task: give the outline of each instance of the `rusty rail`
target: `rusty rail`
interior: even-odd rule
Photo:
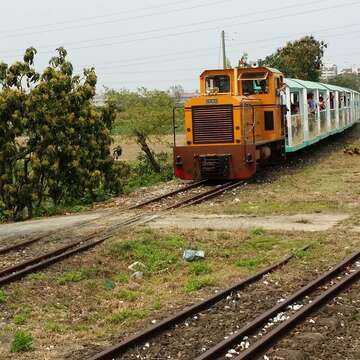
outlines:
[[[128,207],[128,210],[136,209],[150,204],[161,200],[178,194],[182,192],[187,191],[205,184],[209,181],[207,180],[201,180],[203,181],[196,182],[189,185],[176,190],[170,192],[153,198],[132,206]]]
[[[233,335],[214,346],[196,358],[196,360],[202,360],[217,359],[224,354],[235,345],[242,341],[245,336],[248,336],[260,328],[271,318],[299,299],[302,298],[317,288],[317,287],[336,275],[345,267],[354,262],[360,256],[360,252],[356,252],[356,253],[347,258],[332,269],[324,273],[314,280],[310,282],[285,300],[262,314],[242,328],[235,332]],[[245,359],[255,359],[252,357],[248,357]]]

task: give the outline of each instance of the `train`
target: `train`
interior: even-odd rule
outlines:
[[[360,93],[353,90],[333,85],[296,79],[285,78],[280,71],[267,67],[238,67],[231,69],[207,70],[200,75],[200,95],[185,102],[184,107],[185,117],[184,122],[185,144],[177,145],[174,125],[174,142],[173,151],[174,173],[177,178],[184,180],[201,180],[205,179],[226,180],[249,179],[255,174],[259,164],[284,157],[287,153],[293,153],[351,127],[360,120]]]

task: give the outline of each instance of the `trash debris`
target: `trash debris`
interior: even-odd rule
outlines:
[[[360,149],[356,147],[352,148],[346,148],[345,146],[344,151],[344,153],[347,154],[352,155],[357,154],[355,155],[360,155]]]
[[[114,282],[112,280],[108,279],[105,280],[103,285],[104,289],[108,290],[112,290],[115,286]]]
[[[147,267],[141,262],[137,261],[132,264],[128,266],[128,269],[132,271],[141,271],[139,270],[144,269]]]
[[[144,276],[144,273],[140,271],[136,271],[138,272],[134,272],[131,276],[132,279],[138,280],[142,280]]]
[[[184,260],[190,262],[198,259],[202,259],[205,258],[205,252],[201,250],[196,250],[186,249],[183,254],[183,258]]]

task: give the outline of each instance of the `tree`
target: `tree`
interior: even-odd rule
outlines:
[[[180,85],[174,85],[172,86],[171,86],[169,91],[171,96],[172,97],[174,98],[176,103],[179,104],[181,101],[182,96],[184,93],[184,88]]]
[[[117,105],[118,109],[118,113],[116,122],[122,128],[132,137],[134,137],[136,141],[148,159],[154,171],[160,173],[161,167],[154,153],[150,148],[148,144],[149,140],[149,136],[167,134],[171,131],[172,121],[172,110],[175,104],[176,100],[170,96],[167,92],[156,90],[149,90],[141,88],[136,91],[123,90],[119,91],[111,90],[106,90],[106,98]]]
[[[267,66],[275,68],[282,72],[287,77],[308,80],[318,82],[320,78],[323,61],[324,52],[328,45],[322,41],[318,41],[312,36],[307,36],[293,42],[288,42],[285,47],[279,49],[273,54],[258,62],[260,66]]]
[[[67,59],[67,51],[62,48],[57,49],[58,55],[52,58],[42,74],[37,73],[34,68],[35,48],[29,48],[25,53],[23,60],[12,65],[0,63],[0,215],[7,217],[20,218],[25,210],[31,216],[34,208],[39,208],[44,201],[52,200],[54,204],[80,198],[89,195],[93,201],[98,191],[103,190],[118,193],[121,185],[119,169],[110,154],[110,146],[111,142],[110,131],[116,115],[114,106],[109,103],[99,109],[92,104],[95,93],[97,79],[94,69],[85,69],[82,77],[73,74],[73,66]]]
[[[333,79],[329,79],[327,82],[330,84],[352,89],[357,91],[360,92],[360,76],[356,74],[341,74],[339,75]]]

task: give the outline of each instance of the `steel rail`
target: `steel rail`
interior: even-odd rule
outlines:
[[[5,247],[1,247],[0,250],[0,255],[2,255],[10,252],[16,250],[26,247],[43,239],[48,236],[50,236],[54,234],[56,232],[54,231],[49,234],[44,234],[39,236],[32,239],[21,242]]]
[[[120,211],[114,210],[100,218],[108,217],[112,216],[116,214],[121,214],[126,211],[136,209],[163,199],[177,194],[194,188],[202,185],[208,182],[208,180],[203,180],[191,184],[180,189],[178,189],[162,195],[132,206],[128,207]],[[28,240],[15,244],[5,247],[0,247],[0,256],[8,253],[28,246],[40,241],[47,237],[53,236],[53,235],[59,233],[56,231],[51,231],[47,233],[29,240]],[[94,219],[86,220],[72,226],[81,227],[90,223],[95,222],[99,220],[99,217]],[[134,221],[132,217],[129,221],[130,222]]]
[[[54,251],[54,255],[47,258],[39,262],[15,272],[1,278],[0,279],[0,286],[3,286],[20,279],[29,274],[40,270],[69,257],[85,251],[102,243],[106,240],[112,236],[108,235],[102,237],[96,241],[88,242],[74,249],[71,249],[67,251],[63,252],[59,254],[58,251]]]
[[[138,204],[136,204],[127,208],[129,210],[137,209],[150,204],[166,198],[169,197],[176,195],[182,192],[187,191],[205,184],[209,181],[207,180],[201,180],[203,181],[196,182],[184,187],[170,192],[153,198],[145,201]]]
[[[243,182],[245,181],[240,181],[230,185],[223,188],[221,188],[214,192],[209,194],[205,194],[204,196],[200,198],[190,202],[191,203],[186,204],[186,206],[189,206],[195,205],[202,202],[214,197],[215,197],[225,192],[226,191],[233,189],[245,183]],[[185,206],[181,206],[184,207],[186,207]]]
[[[197,200],[198,202],[196,203],[203,201],[204,197],[205,199],[218,195],[220,192],[224,192],[229,187],[235,184],[231,181],[217,187],[196,195],[192,197],[178,202],[164,209],[163,211],[172,210],[178,208],[187,206],[191,206],[193,203],[194,205]]]
[[[0,271],[0,286],[4,285],[17,280],[28,274],[66,258],[72,255],[83,251],[87,249],[87,243],[71,251],[69,250],[80,245],[81,243],[86,242],[101,234],[107,238],[111,237],[114,232],[121,226],[129,226],[141,221],[144,217],[150,215],[147,213],[145,214],[138,214],[126,219],[115,225],[109,227],[101,232],[95,233],[84,239],[79,240],[52,251]],[[206,200],[209,196],[215,196],[231,187],[238,186],[238,184],[231,182],[186,200],[178,203],[176,207],[189,205],[197,201],[199,202],[205,196]],[[8,247],[3,251],[9,252],[31,244],[55,233],[54,231],[49,233],[28,241]],[[190,188],[193,188],[206,182],[206,180],[192,184],[185,188],[179,189],[173,192],[178,193]],[[98,218],[81,222],[78,226],[93,222],[98,220]],[[90,246],[92,247],[104,242],[102,241],[96,241]],[[113,212],[106,216],[110,216],[116,213]],[[166,211],[167,209],[161,210]]]
[[[85,238],[71,243],[63,246],[54,250],[41,255],[10,267],[0,270],[0,279],[4,277],[9,274],[14,273],[34,264],[51,257],[59,254],[77,246],[84,242],[88,241],[99,235],[94,233]]]
[[[294,253],[275,263],[253,275],[218,293],[199,303],[193,305],[172,316],[167,318],[143,331],[127,338],[121,342],[89,358],[89,360],[107,360],[123,354],[131,348],[142,343],[147,340],[154,337],[164,331],[194,315],[204,310],[208,309],[215,304],[224,299],[230,294],[240,290],[259,280],[265,275],[275,270],[289,262],[295,255]],[[300,250],[306,251],[309,247],[307,246]]]
[[[349,275],[347,275],[341,280],[317,297],[310,303],[304,306],[287,320],[281,324],[264,336],[251,347],[243,352],[234,359],[237,360],[252,360],[265,353],[267,350],[275,345],[295,327],[300,323],[304,321],[307,316],[318,310],[332,299],[338,294],[350,287],[352,284],[360,279],[360,267],[357,270]]]
[[[285,300],[260,315],[255,319],[237,331],[235,333],[208,350],[196,358],[196,360],[202,360],[217,359],[224,354],[235,345],[242,341],[244,337],[249,335],[257,330],[262,326],[270,319],[300,298],[302,298],[311,292],[319,286],[334,276],[345,267],[354,262],[360,255],[360,251],[359,251],[344,260],[335,266],[335,267],[321,275],[317,278],[310,282]]]

